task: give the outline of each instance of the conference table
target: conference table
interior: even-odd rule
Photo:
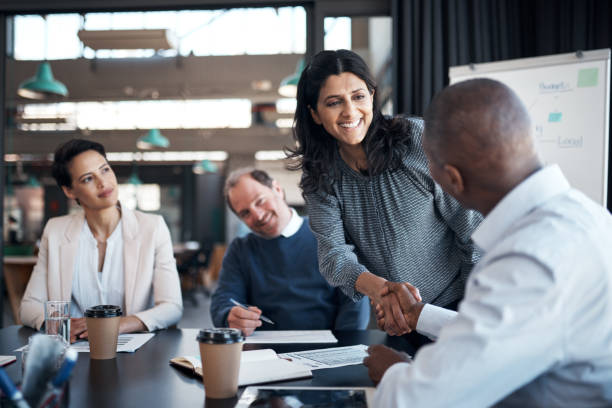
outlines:
[[[206,399],[201,379],[169,365],[169,359],[179,356],[200,355],[196,337],[199,329],[168,329],[156,332],[155,336],[134,353],[118,353],[117,358],[110,360],[91,360],[88,353],[81,353],[69,382],[63,406],[79,408],[88,407],[192,407],[198,406],[219,407],[233,407],[237,399],[220,400]],[[400,337],[392,337],[379,330],[334,331],[339,343],[313,344],[245,344],[244,350],[271,348],[278,353],[362,344],[384,344],[412,355],[427,340],[415,333]],[[373,386],[365,367],[361,364],[336,368],[313,370],[313,378],[273,383],[276,385],[290,386]],[[0,355],[17,355],[17,362],[4,367],[10,377],[18,384],[21,380],[22,369],[20,353],[13,350],[26,344],[29,337],[36,332],[32,329],[21,326],[10,326],[0,330]]]

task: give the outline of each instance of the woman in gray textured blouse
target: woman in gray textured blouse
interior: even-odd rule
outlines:
[[[386,280],[410,283],[418,288],[424,302],[453,307],[462,298],[466,279],[479,256],[469,236],[482,219],[479,213],[463,209],[456,200],[444,192],[431,178],[421,143],[423,124],[420,119],[398,116],[394,118],[383,117],[375,99],[376,86],[364,61],[355,53],[345,50],[320,52],[303,71],[298,87],[294,134],[298,146],[289,157],[297,158],[295,168],[304,170],[300,186],[306,201],[311,227],[317,239],[320,271],[330,284],[340,287],[346,294],[356,300],[365,295],[378,304],[383,301],[380,294]]]

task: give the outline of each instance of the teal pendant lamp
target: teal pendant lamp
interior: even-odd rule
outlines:
[[[170,144],[168,139],[162,135],[159,129],[150,129],[146,135],[138,139],[137,143],[137,147],[140,149],[165,148],[167,148]]]
[[[192,171],[196,174],[212,173],[216,173],[218,170],[218,166],[214,163],[207,159],[205,159],[193,165]]]
[[[33,188],[37,188],[41,187],[41,185],[37,178],[35,176],[31,175],[30,175],[25,185],[27,187]]]
[[[143,184],[141,180],[139,178],[136,170],[134,170],[130,176],[127,181],[128,183],[129,184],[137,186]]]
[[[52,97],[65,97],[68,95],[68,91],[65,85],[54,78],[52,72],[50,65],[46,60],[39,65],[35,76],[24,81],[20,84],[17,93],[20,97],[31,99],[46,99]]]
[[[303,58],[298,61],[296,68],[296,71],[290,75],[284,78],[280,83],[278,91],[280,95],[286,97],[295,98],[297,93],[297,86],[302,73],[305,67],[305,62]]]

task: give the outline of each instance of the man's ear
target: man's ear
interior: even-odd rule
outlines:
[[[281,196],[284,201],[286,197],[285,191],[276,180],[273,180],[272,183],[272,189]]]
[[[76,198],[74,194],[73,193],[71,188],[66,186],[63,186],[61,187],[65,195],[70,199],[76,200]]]
[[[313,108],[309,106],[309,109],[314,122],[319,125],[323,124],[322,123],[318,114]]]
[[[460,196],[464,191],[465,187],[463,178],[461,173],[458,168],[454,166],[446,163],[443,167],[444,176],[446,179],[446,185],[452,190],[448,192],[455,197]]]

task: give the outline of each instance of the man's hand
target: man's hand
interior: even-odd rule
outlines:
[[[258,319],[262,313],[260,309],[254,306],[250,306],[248,311],[238,306],[234,306],[230,311],[227,318],[229,328],[236,328],[241,330],[245,336],[249,336],[254,332],[256,328],[262,325],[262,322]]]
[[[398,283],[386,281],[380,293],[381,303],[376,305],[375,310],[378,328],[385,331],[390,335],[402,335],[416,329],[416,324],[418,317],[414,308],[415,304],[421,301],[421,297],[417,288],[408,283]],[[420,307],[417,313],[420,314]]]
[[[87,339],[88,336],[86,322],[85,318],[70,318],[70,343],[74,343],[78,340]]]
[[[420,314],[423,307],[423,303],[421,303],[421,298],[417,288],[407,283],[386,282],[385,287],[381,293],[382,296],[388,296],[394,294],[399,302],[401,310],[408,325],[409,331],[416,330],[417,325]]]
[[[409,355],[403,352],[398,352],[388,347],[381,345],[375,345],[368,347],[368,357],[364,358],[363,363],[368,369],[368,373],[373,382],[376,384],[380,381],[387,369],[394,364],[400,362],[410,362],[411,358]]]

